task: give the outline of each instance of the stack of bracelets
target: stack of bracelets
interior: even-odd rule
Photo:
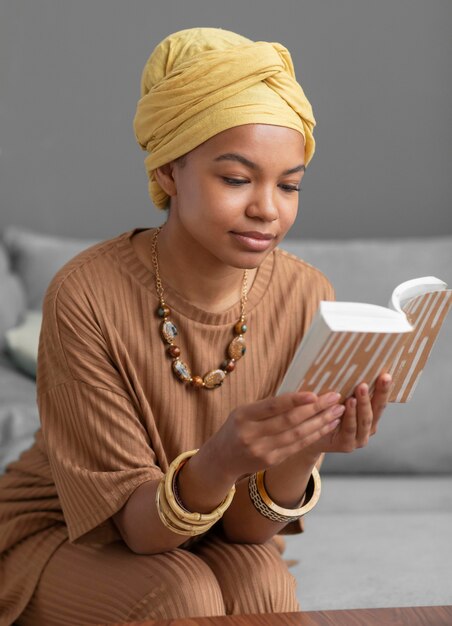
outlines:
[[[172,462],[167,472],[160,481],[156,495],[156,501],[158,513],[163,524],[174,533],[191,536],[199,535],[208,531],[223,515],[232,502],[236,489],[234,484],[219,506],[209,513],[190,512],[184,506],[179,497],[177,485],[177,475],[187,461],[199,451],[193,450],[181,454]],[[266,490],[264,482],[265,471],[260,471],[250,476],[249,481],[249,496],[255,508],[261,515],[274,522],[287,523],[298,519],[313,508],[319,500],[321,488],[320,474],[314,466],[300,507],[296,509],[288,509],[281,507],[272,501]]]
[[[220,505],[210,513],[201,513],[191,512],[186,509],[179,498],[177,487],[177,475],[188,459],[196,454],[199,450],[193,450],[181,454],[172,462],[167,472],[160,481],[157,491],[156,496],[157,509],[162,523],[170,530],[177,534],[193,536],[207,532],[222,516],[231,503],[235,493],[235,484],[229,491],[226,497]]]

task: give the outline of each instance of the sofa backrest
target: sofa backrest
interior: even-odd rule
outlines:
[[[4,349],[5,345],[5,334],[8,329],[14,327],[22,318],[25,313],[26,307],[26,295],[25,290],[19,278],[12,270],[8,251],[0,240],[0,351]]]
[[[13,226],[9,226],[3,230],[3,244],[6,248],[10,258],[12,270],[21,279],[26,295],[26,304],[28,309],[37,310],[41,309],[43,299],[46,290],[51,280],[56,273],[64,264],[81,251],[96,243],[97,240],[70,238],[47,235],[29,231]]]

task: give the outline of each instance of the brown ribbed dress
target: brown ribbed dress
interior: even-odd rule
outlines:
[[[137,256],[130,240],[137,229],[88,249],[64,266],[53,279],[46,294],[38,360],[37,396],[42,427],[32,448],[23,454],[0,479],[0,626],[9,625],[23,612],[46,573],[65,549],[72,550],[73,559],[84,550],[98,550],[97,563],[110,545],[128,558],[153,560],[156,574],[169,568],[160,561],[169,555],[135,556],[123,544],[110,517],[123,506],[133,491],[146,480],[159,478],[178,453],[200,447],[218,429],[234,407],[274,394],[301,338],[309,326],[321,299],[333,299],[333,289],[320,271],[277,248],[260,266],[247,301],[247,353],[221,387],[209,392],[190,389],[174,379],[160,334],[155,311],[158,305],[153,276]],[[232,325],[240,317],[240,304],[220,314],[198,309],[165,284],[165,293],[179,331],[178,342],[193,371],[203,372],[217,367],[231,338]],[[183,609],[176,608],[167,615],[150,602],[150,617],[177,617]],[[57,624],[78,623],[62,616],[54,618]],[[300,532],[300,523],[294,523],[284,532]],[[158,594],[155,590],[153,604],[160,607]],[[74,603],[82,602],[76,589]],[[112,615],[124,618],[119,608]],[[176,549],[175,555],[191,551]],[[259,546],[241,546],[242,551]]]

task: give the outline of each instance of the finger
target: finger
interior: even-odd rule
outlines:
[[[237,410],[246,415],[247,419],[256,420],[263,420],[268,419],[304,405],[312,405],[312,415],[323,410],[329,406],[338,402],[341,395],[333,392],[318,397],[315,393],[310,392],[283,393],[281,396],[271,397],[248,405],[244,405]]]
[[[338,436],[340,443],[341,449],[346,452],[349,452],[355,449],[357,428],[356,406],[357,402],[356,397],[351,397],[346,400],[345,405],[346,409],[342,418]]]
[[[267,442],[270,448],[283,448],[298,441],[302,442],[303,446],[310,445],[305,442],[308,441],[317,440],[319,432],[321,437],[322,436],[337,426],[345,410],[345,406],[336,404],[305,420],[297,423],[293,415],[289,417],[294,422],[291,428],[285,428],[286,424],[283,421],[283,415],[279,420],[279,425],[283,427],[280,431],[273,434],[267,437]]]
[[[322,420],[329,421],[343,414],[342,405],[336,404],[341,395],[335,393],[321,395],[316,401],[294,407],[289,410],[267,419],[264,421],[254,422],[254,428],[257,429],[256,434],[263,436],[275,436],[280,433],[293,430],[295,428],[301,427],[305,422],[319,415],[320,421],[311,423],[310,428],[315,428]]]
[[[369,389],[367,383],[362,383],[357,388],[355,393],[356,399],[356,416],[357,422],[356,443],[356,447],[363,447],[367,445],[371,431],[373,422],[373,414],[372,405],[369,393]]]
[[[372,399],[373,421],[371,432],[371,435],[375,434],[377,430],[379,420],[383,412],[387,405],[391,389],[392,379],[388,373],[385,373],[378,378],[376,382],[375,389]]]
[[[279,396],[271,397],[236,408],[237,413],[247,418],[245,419],[260,421],[279,415],[297,407],[309,404],[314,404],[317,400],[317,395],[310,392],[298,392],[294,393],[286,393]]]
[[[341,422],[341,418],[337,418],[332,421],[323,424],[321,427],[316,429],[300,438],[294,439],[286,446],[275,450],[275,460],[271,460],[273,465],[285,459],[318,442],[319,440],[328,435],[333,436],[334,431],[339,428]],[[346,410],[344,406],[342,410]]]

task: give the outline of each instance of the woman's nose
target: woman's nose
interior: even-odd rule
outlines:
[[[278,213],[272,191],[268,190],[263,190],[259,193],[255,193],[249,202],[246,213],[248,217],[256,218],[267,222],[275,221],[278,217]]]

